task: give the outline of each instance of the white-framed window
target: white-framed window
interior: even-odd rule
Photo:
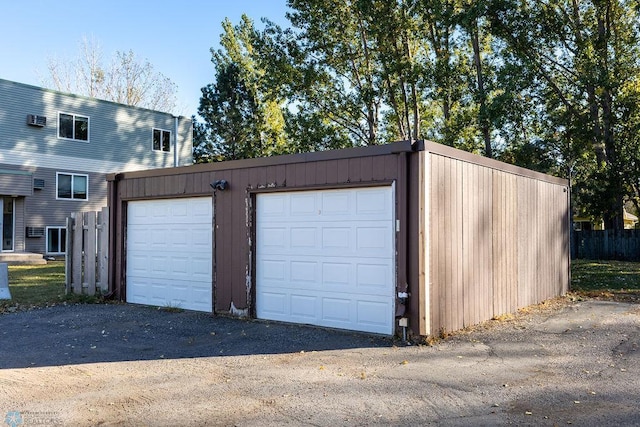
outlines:
[[[156,151],[170,152],[171,142],[171,131],[167,130],[153,128],[153,150]]]
[[[66,228],[64,227],[46,226],[46,254],[64,254],[66,251]]]
[[[58,138],[83,141],[89,141],[89,117],[75,114],[59,112],[58,115]]]
[[[88,200],[88,188],[89,180],[88,175],[82,174],[56,172],[56,198],[60,200]]]

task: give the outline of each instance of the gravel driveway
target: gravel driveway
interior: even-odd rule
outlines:
[[[132,425],[186,426],[191,425],[304,425],[325,426],[378,425],[588,425],[640,425],[640,310],[638,305],[594,300],[576,302],[560,299],[503,321],[493,321],[432,344],[406,346],[384,337],[260,321],[246,321],[190,312],[169,312],[147,307],[120,304],[60,306],[0,315],[0,424],[19,425],[127,426]]]

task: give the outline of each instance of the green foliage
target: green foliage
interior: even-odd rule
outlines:
[[[543,123],[539,136],[546,152],[556,154],[565,176],[570,175],[577,187],[575,203],[585,208],[593,214],[604,216],[607,228],[622,228],[622,201],[631,191],[630,182],[638,182],[639,176],[628,167],[635,163],[634,156],[637,150],[627,150],[636,134],[634,120],[622,120],[625,116],[634,118],[640,104],[624,102],[627,96],[634,97],[633,84],[640,72],[639,54],[638,10],[636,1],[614,0],[601,0],[541,2],[523,2],[506,0],[493,3],[492,24],[495,34],[506,42],[510,51],[522,68],[531,70],[538,85],[534,88],[540,103],[536,113],[538,123]]]
[[[284,29],[266,20],[264,29],[258,32],[246,15],[236,27],[227,20],[223,23],[222,49],[211,54],[216,73],[214,82],[203,89],[200,113],[205,122],[194,129],[198,161],[210,161],[383,143],[399,140],[428,139],[572,180],[574,204],[594,215],[604,217],[608,227],[621,228],[623,201],[640,204],[640,14],[638,0],[476,0],[288,0],[290,28]]]
[[[263,86],[262,81],[265,71],[257,60],[255,53],[254,44],[258,37],[252,21],[244,14],[241,23],[234,27],[228,19],[223,22],[223,32],[220,42],[223,48],[217,51],[212,51],[212,59],[216,72],[216,81],[203,88],[198,112],[205,124],[195,126],[196,146],[195,156],[197,162],[239,159],[285,153],[284,116],[278,99],[270,96],[269,91]]]

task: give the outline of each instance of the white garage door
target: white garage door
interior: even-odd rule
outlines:
[[[127,302],[158,306],[166,306],[208,312],[212,312],[212,198],[185,198],[179,199],[136,201],[128,202],[127,220],[126,295]]]
[[[257,226],[256,309],[258,318],[310,324],[346,329],[386,334],[394,333],[395,253],[393,186],[368,188],[293,192],[263,194],[257,196]]]

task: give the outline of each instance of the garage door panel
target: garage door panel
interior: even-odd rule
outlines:
[[[388,221],[392,220],[394,216],[393,194],[386,188],[364,188],[348,190],[336,190],[292,193],[270,194],[268,198],[262,198],[260,212],[263,218],[269,220],[270,223],[288,223],[296,220],[311,218],[318,221],[335,222],[350,220],[356,215],[362,220],[374,219]]]
[[[194,282],[190,280],[167,279],[166,277],[157,277],[153,278],[143,277],[127,277],[127,302],[148,305],[177,307],[185,309],[210,312],[211,311],[210,300],[211,288],[205,284]]]
[[[351,228],[331,226],[324,226],[320,225],[322,232],[322,239],[321,248],[316,248],[324,252],[328,249],[339,249],[343,254],[345,249],[351,251],[355,248],[350,248],[352,240],[351,233],[352,232]]]
[[[298,226],[292,226],[289,233],[290,237],[289,244],[289,248],[295,250],[301,248],[312,248],[317,247],[317,237],[318,231],[317,227],[312,227],[306,226],[302,227]],[[288,242],[282,237],[282,248]],[[286,231],[286,229],[282,229],[283,235]]]
[[[265,291],[261,293],[261,309],[264,314],[275,320],[282,320],[288,311],[288,306],[287,302],[288,298],[288,294],[281,292],[270,292],[265,290]]]
[[[391,326],[391,319],[384,315],[392,308],[387,301],[361,301],[363,300],[357,302],[357,321],[359,325],[369,325],[372,329],[387,328]]]
[[[290,299],[290,309],[291,315],[299,319],[305,319],[305,323],[312,323],[315,319],[314,313],[317,311],[316,307],[319,302],[319,298],[314,295],[309,295],[291,294]]]
[[[270,247],[289,248],[290,246],[287,239],[288,235],[286,227],[266,227],[261,229],[258,237],[264,247]]]
[[[150,255],[133,256],[129,258],[127,269],[127,278],[134,277],[140,278],[144,277],[155,278],[160,278],[169,276],[179,279],[192,279],[198,281],[207,281],[211,275],[211,260],[206,258],[199,254],[193,254],[193,256],[185,255],[176,256],[162,255],[164,256]]]
[[[352,209],[352,200],[354,193],[350,192],[328,192],[319,195],[320,207],[322,214],[326,216],[332,216],[334,217],[338,215],[345,216],[349,215]]]
[[[322,264],[322,277],[320,281],[324,287],[329,287],[333,285],[343,288],[353,281],[353,274],[352,269],[353,265],[350,263],[338,262],[324,261]]]
[[[291,217],[302,216],[306,218],[310,215],[315,214],[317,210],[316,206],[317,204],[317,198],[315,194],[311,193],[304,193],[303,192],[299,193],[290,195],[289,199],[290,207],[289,214]]]
[[[389,334],[393,333],[395,293],[395,234],[393,194],[392,187],[312,191],[257,195],[256,252],[256,308],[258,317],[270,319]]]
[[[177,306],[185,309],[212,312],[212,203],[210,198],[188,198],[129,202],[128,207],[127,238],[127,302],[161,306],[166,305]]]
[[[345,298],[325,297],[322,300],[322,305],[321,320],[328,322],[350,323],[351,318],[350,311],[350,300]]]
[[[394,292],[390,284],[394,282],[392,263],[385,259],[377,259],[373,264],[371,258],[357,258],[346,261],[339,257],[328,257],[319,261],[316,257],[297,256],[289,259],[259,259],[257,263],[260,273],[262,289],[273,287],[293,289],[303,289],[323,291],[342,292],[349,292],[365,294],[372,292],[377,295],[394,296]]]
[[[369,291],[374,291],[376,295],[388,293],[389,288],[388,283],[393,280],[390,276],[391,269],[389,264],[385,263],[376,264],[366,263],[358,263],[356,266],[356,284],[358,288]]]
[[[296,282],[305,282],[314,283],[318,282],[319,276],[319,270],[317,261],[291,261],[289,264],[290,269],[289,272],[289,277],[291,281]]]

